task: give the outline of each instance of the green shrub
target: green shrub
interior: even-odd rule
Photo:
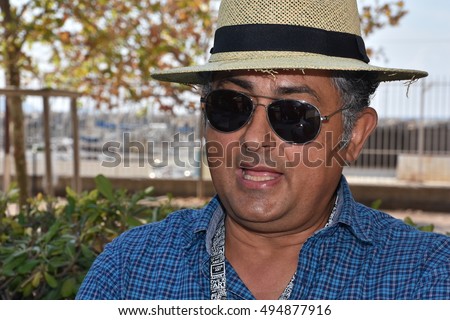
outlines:
[[[26,208],[21,208],[16,214],[8,214],[8,206],[18,203],[18,191],[13,189],[5,193],[0,193],[0,299],[73,299],[83,279],[94,260],[108,242],[129,228],[162,219],[175,209],[170,203],[152,207],[145,204],[144,200],[156,200],[151,196],[153,187],[131,194],[124,189],[114,190],[109,180],[101,175],[96,177],[96,189],[79,195],[69,188],[66,189],[66,199],[45,199],[42,195],[31,198]]]
[[[406,217],[404,220],[405,223],[419,230],[427,232],[434,232],[434,228],[435,228],[433,224],[421,225],[416,224],[410,217]]]

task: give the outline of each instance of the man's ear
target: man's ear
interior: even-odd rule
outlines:
[[[344,159],[349,163],[355,161],[358,157],[364,145],[368,138],[375,129],[377,125],[378,120],[378,116],[376,111],[372,107],[367,107],[361,112],[357,121],[356,122],[352,132],[351,139],[344,150]]]

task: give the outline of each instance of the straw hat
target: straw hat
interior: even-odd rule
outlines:
[[[177,68],[153,72],[152,77],[157,80],[190,84],[208,83],[212,72],[237,70],[304,69],[332,70],[365,71],[375,73],[380,81],[405,80],[412,80],[427,76],[425,71],[385,68],[370,65],[361,35],[359,15],[356,0],[222,0],[220,8],[216,32],[209,62],[203,65]]]

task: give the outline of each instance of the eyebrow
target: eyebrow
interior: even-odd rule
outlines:
[[[306,85],[292,85],[287,86],[281,86],[276,88],[275,95],[280,96],[294,94],[302,94],[306,93],[314,97],[317,101],[321,101],[320,100],[319,96],[315,90],[310,87]],[[242,88],[248,91],[252,91],[254,87],[253,83],[249,81],[232,77],[224,78],[216,81],[219,87],[225,83],[229,82]]]
[[[277,95],[301,94],[305,93],[311,95],[318,101],[320,101],[320,100],[319,96],[315,90],[310,87],[306,85],[300,85],[298,86],[282,86],[277,88],[276,91]]]
[[[238,86],[244,89],[249,91],[253,90],[254,86],[253,86],[252,82],[247,81],[242,79],[230,77],[228,78],[224,78],[217,81],[218,85],[220,86],[224,84],[225,83],[229,82]]]

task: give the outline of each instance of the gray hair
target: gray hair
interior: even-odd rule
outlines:
[[[341,147],[344,148],[351,139],[352,132],[362,110],[369,106],[372,97],[380,83],[377,79],[377,76],[364,72],[332,71],[332,82],[336,89],[337,89],[341,99],[341,106],[343,109],[343,135],[341,139]]]
[[[332,83],[338,91],[341,101],[341,108],[343,108],[343,134],[341,138],[341,148],[345,148],[348,143],[351,139],[352,132],[356,122],[362,110],[370,105],[370,102],[372,97],[380,83],[376,76],[366,72],[346,71],[332,71],[331,79]],[[207,95],[212,89],[211,81],[210,82],[200,87],[200,92],[202,96]],[[206,115],[203,111],[203,120],[206,125]]]

